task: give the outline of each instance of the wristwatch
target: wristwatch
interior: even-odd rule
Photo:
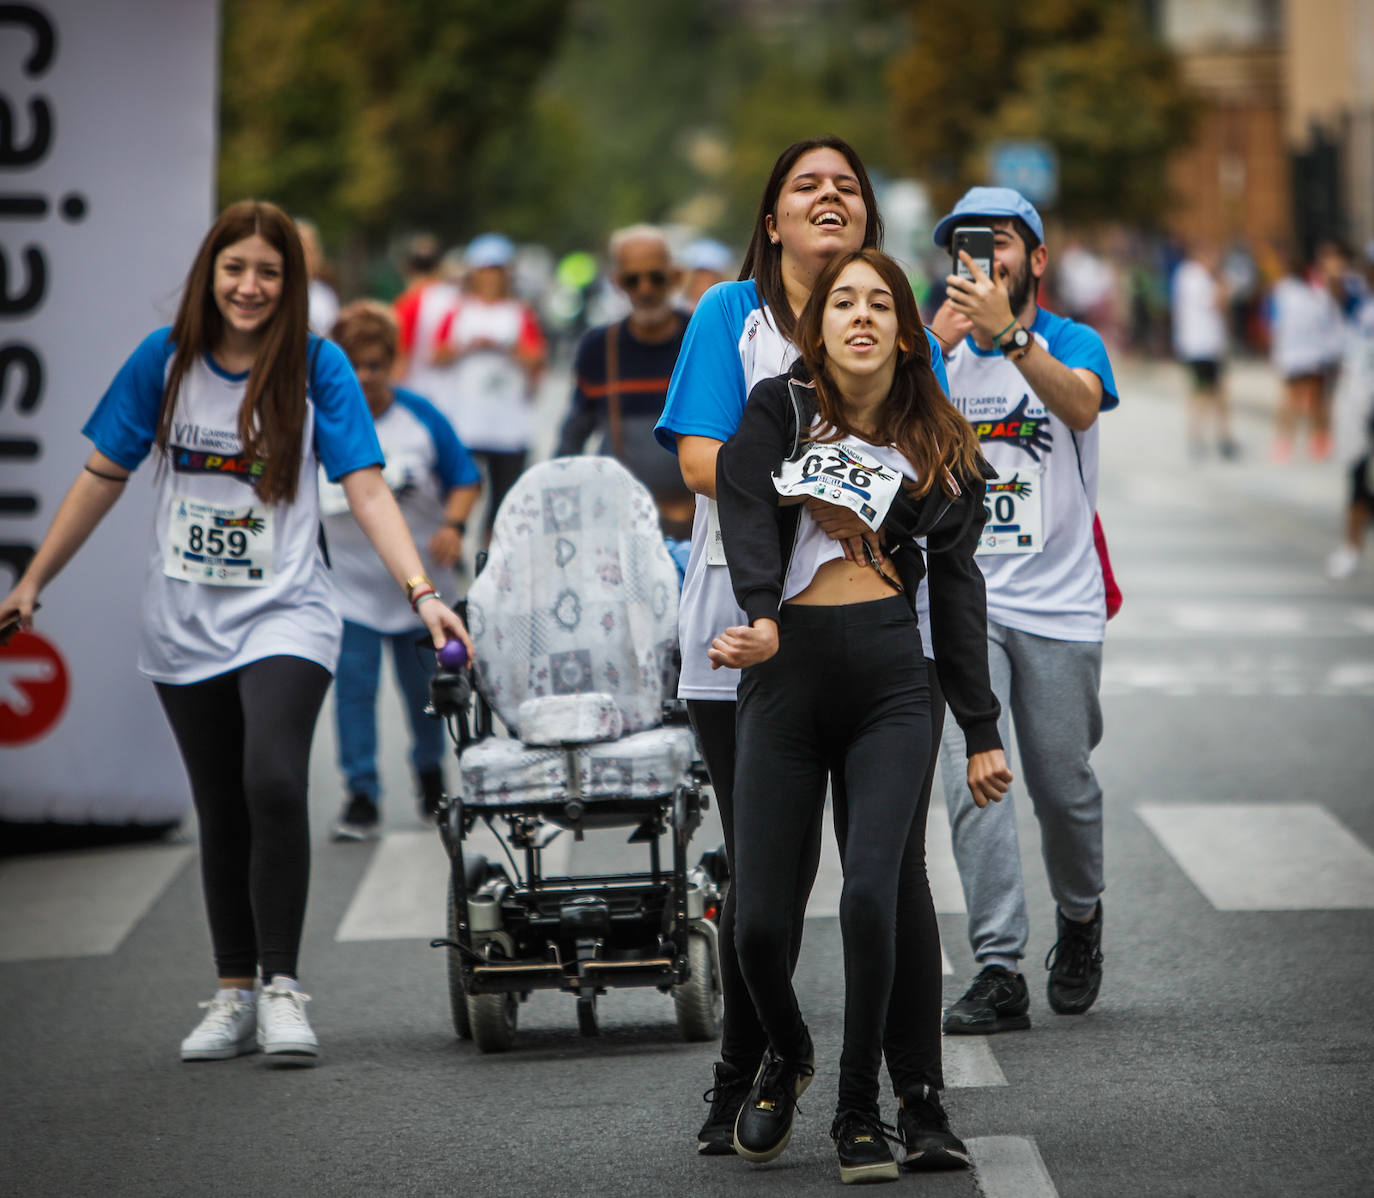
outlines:
[[[1018,324],[1012,330],[1006,337],[998,342],[998,347],[1004,355],[1011,355],[1024,350],[1029,346],[1031,338],[1029,332]]]

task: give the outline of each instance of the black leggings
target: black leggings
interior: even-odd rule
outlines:
[[[941,1035],[942,963],[938,926],[930,892],[925,857],[925,833],[938,755],[933,750],[923,780],[902,863],[897,910],[897,958],[883,1047],[895,1095],[914,1093],[923,1085],[943,1090]],[[734,900],[732,887],[721,910],[719,922],[724,1012],[721,1059],[751,1077],[768,1042],[745,986],[734,947]],[[687,705],[711,779],[724,831],[728,862],[734,867],[733,814],[736,702],[688,699]],[[793,902],[795,911],[805,911],[819,862],[821,821],[819,817],[808,841]],[[940,745],[945,715],[943,695],[933,661],[925,659],[931,696],[930,745]],[[847,825],[842,779],[832,776],[835,834],[843,857]],[[805,921],[795,922],[792,951],[793,969],[799,954]]]
[[[721,1060],[750,1078],[755,1074],[768,1040],[741,973],[735,946],[736,889],[732,881],[721,909],[718,923],[723,1007]],[[700,745],[720,814],[728,861],[733,879],[736,866],[735,822],[736,721],[737,705],[733,700],[687,700],[687,708]],[[823,815],[818,812],[805,836],[791,904],[793,911],[804,913],[819,863]],[[788,967],[794,970],[800,951],[805,921],[799,914],[793,925]]]
[[[275,655],[199,683],[180,685],[158,683],[156,688],[185,763],[200,824],[202,880],[217,972],[223,978],[253,976],[260,964],[264,980],[281,973],[295,978],[308,887],[310,849],[306,795],[310,749],[317,717],[332,676],[322,665],[297,657]]]
[[[845,965],[845,1020],[837,1108],[877,1112],[878,1075],[896,958],[896,915],[902,861],[916,810],[916,780],[926,776],[930,754],[930,697],[919,631],[904,597],[836,607],[784,605],[780,619],[780,650],[772,659],[742,672],[738,699],[735,834],[736,947],[740,968],[773,1050],[794,1060],[803,1049],[805,1025],[791,982],[794,927],[805,915],[792,904],[811,831],[823,807],[828,775],[841,776],[846,800],[846,840],[840,913]]]

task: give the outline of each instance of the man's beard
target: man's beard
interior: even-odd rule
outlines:
[[[1011,311],[1015,317],[1020,314],[1031,297],[1033,281],[1028,260],[1023,262],[1021,272],[1016,276],[1008,276],[1007,285]]]

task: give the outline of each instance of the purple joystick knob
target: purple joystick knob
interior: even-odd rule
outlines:
[[[440,665],[446,670],[457,670],[465,666],[468,660],[468,656],[466,648],[462,641],[455,639],[446,642],[437,652],[437,658]]]

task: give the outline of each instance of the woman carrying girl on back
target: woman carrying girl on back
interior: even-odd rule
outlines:
[[[973,555],[983,525],[984,466],[972,431],[941,390],[910,285],[895,262],[873,249],[838,254],[820,275],[795,328],[801,359],[789,373],[755,387],[735,433],[717,455],[716,493],[725,554],[735,597],[748,622],[723,630],[709,651],[712,663],[740,670],[734,820],[735,941],[739,964],[769,1043],[735,1123],[734,1149],[751,1160],[772,1160],[789,1141],[796,1099],[814,1072],[814,1051],[791,984],[793,929],[803,913],[793,908],[799,875],[812,868],[809,838],[833,774],[842,793],[844,884],[840,907],[846,978],[844,1040],[833,1136],[845,1182],[896,1178],[897,1168],[878,1114],[878,1075],[895,966],[899,880],[913,821],[926,819],[918,788],[932,755],[930,689],[913,603],[926,568],[918,537],[941,562],[929,585],[939,679],[966,732],[969,785],[980,806],[1000,798],[1010,781],[996,726],[999,709],[987,679],[985,596]],[[904,497],[906,517],[886,524],[883,552],[850,559],[803,503],[817,495],[849,506],[874,530]],[[919,926],[936,935],[927,887]],[[938,1036],[938,1007],[924,1013],[925,1034]]]
[[[184,760],[199,820],[203,885],[219,982],[202,1021],[181,1043],[182,1060],[224,1059],[261,1049],[279,1063],[313,1064],[319,1050],[296,971],[307,894],[310,848],[306,795],[311,738],[339,653],[342,626],[319,540],[317,468],[342,485],[355,517],[437,646],[468,633],[428,580],[399,508],[381,474],[382,457],[370,413],[349,362],[338,347],[307,332],[307,274],[300,238],[288,216],[271,204],[243,200],[226,208],[204,238],[188,274],[174,324],[148,336],[120,370],[83,430],[95,447],[18,584],[0,603],[0,616],[16,611],[29,627],[41,592],[74,555],[122,493],[130,475],[152,451],[157,465],[157,508],[147,553],[139,670],[153,681]]]

